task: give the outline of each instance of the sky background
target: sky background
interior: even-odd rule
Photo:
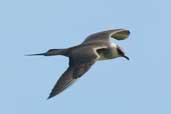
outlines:
[[[171,40],[170,36],[171,30],[171,13],[170,0],[94,0],[34,0],[0,0],[0,50],[1,56],[0,63],[0,88],[1,92],[0,97],[0,113],[3,114],[87,114],[162,114],[171,114],[171,50]],[[52,88],[61,74],[65,71],[68,66],[68,59],[62,56],[48,57],[31,57],[23,56],[26,54],[44,52],[52,48],[64,48],[79,44],[91,33],[116,28],[122,28],[129,29],[131,32],[129,39],[122,41],[111,40],[122,46],[130,58],[130,62],[122,58],[118,58],[113,60],[97,62],[84,76],[71,87],[58,96],[50,100],[46,100]]]

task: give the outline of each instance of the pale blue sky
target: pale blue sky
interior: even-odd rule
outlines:
[[[0,64],[0,88],[1,92],[0,99],[0,114],[106,114],[171,114],[171,53],[171,40],[170,36],[171,30],[171,9],[169,0],[93,0],[86,0],[84,1],[78,0],[6,0],[0,0],[0,49],[1,55]],[[51,48],[64,48],[79,44],[84,40],[87,35],[99,31],[114,28],[125,28],[131,31],[129,39],[122,41],[111,40],[122,46],[131,60],[127,62],[124,58],[119,58],[114,60],[99,62],[93,66],[91,70],[87,73],[71,87],[58,96],[50,100],[46,100],[52,88],[61,74],[64,72],[67,67],[68,62],[67,58],[61,56],[51,57],[26,57],[25,54],[43,52]]]

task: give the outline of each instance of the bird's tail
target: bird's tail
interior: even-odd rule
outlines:
[[[44,53],[33,54],[25,55],[28,56],[41,56],[39,55],[48,56],[52,56],[59,55],[68,56],[67,52],[68,54],[68,50],[66,49],[52,49],[48,50],[48,51]]]

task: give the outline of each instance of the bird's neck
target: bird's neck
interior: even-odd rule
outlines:
[[[117,48],[117,44],[113,43],[111,43],[111,47],[113,48]]]

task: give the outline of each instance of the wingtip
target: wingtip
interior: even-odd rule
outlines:
[[[45,99],[47,100],[51,99],[50,95],[48,98]]]
[[[131,33],[131,31],[129,30],[127,30],[127,34],[130,35]]]
[[[126,34],[129,35],[131,34],[131,31],[127,29],[121,29],[123,28],[119,29],[118,28],[118,32],[121,32]]]
[[[47,99],[48,100],[52,98],[53,97],[55,96],[53,95],[49,95]]]

